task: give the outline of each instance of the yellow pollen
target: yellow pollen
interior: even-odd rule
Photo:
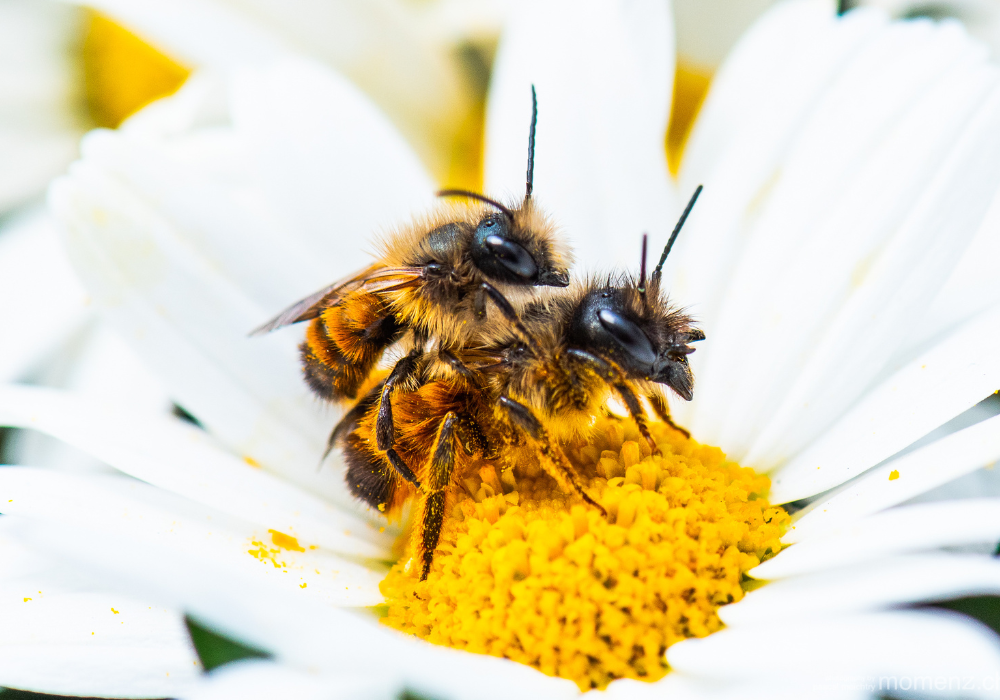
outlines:
[[[889,479],[890,481],[898,479],[900,475],[898,470],[892,470],[889,475]]]
[[[744,597],[743,574],[781,549],[780,538],[789,525],[789,515],[766,501],[769,479],[727,460],[718,448],[704,446],[658,423],[650,426],[662,456],[651,456],[648,447],[629,422],[601,419],[589,444],[566,446],[566,453],[583,478],[584,489],[607,509],[607,518],[577,497],[563,493],[545,473],[520,467],[498,474],[491,465],[481,468],[478,479],[467,479],[445,526],[427,581],[420,581],[411,546],[380,586],[388,604],[384,623],[437,644],[517,660],[549,674],[574,680],[581,689],[602,688],[616,678],[659,680],[667,671],[663,652],[673,643],[691,637],[703,637],[723,627],[716,609]]]
[[[286,563],[278,559],[281,550],[278,548],[270,548],[261,541],[252,539],[251,543],[254,548],[247,550],[250,555],[262,562],[270,562],[276,568],[280,569],[286,567]]]
[[[115,614],[120,614],[118,613],[120,612],[112,607],[110,608],[114,615]]]
[[[273,544],[283,549],[294,551],[305,552],[305,549],[299,545],[297,538],[273,529],[269,529],[268,531],[271,535]]]

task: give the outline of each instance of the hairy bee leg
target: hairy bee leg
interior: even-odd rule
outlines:
[[[543,353],[538,342],[523,324],[513,306],[500,291],[487,282],[482,282],[474,300],[474,307],[478,316],[485,317],[486,301],[488,299],[493,302],[501,313],[516,329],[537,357],[542,357]]]
[[[396,453],[394,449],[390,447],[385,453],[391,467],[399,476],[412,484],[419,489],[421,485],[416,476],[402,458]]]
[[[450,367],[465,379],[471,383],[476,384],[475,375],[460,359],[449,350],[444,348],[439,348],[437,353],[439,359]]]
[[[685,437],[690,438],[691,434],[688,430],[676,424],[670,415],[668,407],[663,397],[656,393],[650,393],[647,397],[658,417],[665,423],[675,430],[683,434]]]
[[[328,439],[326,448],[320,462],[325,460],[338,442],[347,432],[351,431],[360,419],[374,404],[381,392],[383,383],[379,383],[351,409],[345,413],[332,430]]]
[[[647,420],[647,416],[635,392],[626,380],[623,372],[613,364],[591,353],[571,347],[566,353],[589,365],[606,378],[622,399],[640,433],[647,442],[653,455],[657,455],[661,453],[650,433]]]
[[[409,379],[418,369],[419,359],[423,352],[423,348],[418,346],[397,362],[390,374],[382,385],[379,408],[375,429],[376,443],[380,450],[387,451],[394,443],[394,427],[391,396],[396,385]]]
[[[444,520],[445,512],[446,489],[450,485],[455,463],[455,451],[454,446],[455,428],[458,418],[456,412],[448,412],[439,426],[431,452],[431,459],[426,475],[425,497],[421,529],[419,533],[422,567],[421,580],[425,580],[429,573],[433,559],[434,552],[439,542]]]
[[[585,492],[579,482],[575,473],[566,461],[558,447],[553,446],[546,430],[528,407],[505,396],[501,396],[499,402],[505,409],[512,422],[526,432],[530,437],[536,441],[543,456],[556,472],[549,474],[558,481],[564,481],[589,504],[595,507],[606,517],[607,513],[605,509]]]

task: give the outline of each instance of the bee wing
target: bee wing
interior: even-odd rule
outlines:
[[[369,288],[373,291],[385,291],[401,284],[410,285],[420,278],[421,268],[386,268],[376,263],[364,269],[338,281],[293,304],[271,320],[251,332],[251,336],[266,334],[285,326],[316,318],[325,309],[337,304],[344,295],[359,288]]]

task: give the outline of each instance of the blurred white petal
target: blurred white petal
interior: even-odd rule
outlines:
[[[46,213],[32,212],[11,222],[0,231],[0,325],[4,330],[4,342],[0,343],[0,382],[22,378],[32,370],[37,370],[40,360],[51,355],[59,344],[83,327],[90,313],[86,293],[75,277],[60,243],[53,219]]]
[[[839,619],[804,623],[794,628],[795,643],[787,644],[790,635],[787,623],[723,630],[706,638],[682,641],[668,649],[667,658],[671,667],[684,673],[718,679],[745,679],[760,678],[773,673],[776,662],[789,677],[797,679],[802,692],[808,696],[811,686],[842,682],[853,677],[889,677],[908,678],[911,682],[915,679],[970,678],[992,680],[1000,664],[1000,643],[988,629],[966,617],[944,612],[905,611],[843,616]],[[995,698],[996,689],[979,684],[968,697]],[[953,686],[950,692],[940,693],[945,697],[955,697]]]
[[[849,564],[876,561],[887,555],[929,550],[940,547],[988,543],[993,547],[1000,539],[1000,499],[969,499],[924,504],[895,508],[863,518],[816,537],[807,539],[783,550],[775,557],[750,570],[749,575],[759,579],[778,579],[832,569]]]
[[[273,529],[225,517],[222,513],[188,502],[170,493],[130,479],[107,475],[73,475],[63,472],[25,467],[8,467],[0,470],[0,490],[7,498],[0,506],[5,514],[41,518],[71,527],[88,527],[105,534],[126,531],[155,548],[177,548],[198,554],[229,570],[231,576],[249,580],[262,577],[273,580],[281,587],[322,603],[347,606],[375,605],[383,600],[377,586],[385,572],[377,565],[364,565],[348,561],[305,540],[290,547],[284,538],[272,537]]]
[[[277,697],[289,697],[298,700],[396,700],[404,689],[392,679],[379,676],[363,676],[351,675],[335,676],[307,672],[269,661],[255,660],[246,660],[227,664],[211,672],[207,678],[184,694],[179,700],[272,700]]]
[[[728,627],[768,624],[819,618],[834,618],[844,614],[978,595],[1000,596],[1000,561],[984,556],[948,554],[926,554],[898,557],[887,557],[877,563],[852,566],[781,580],[748,593],[742,601],[719,608],[719,616]]]
[[[100,459],[127,474],[230,515],[301,538],[308,544],[318,544],[340,553],[371,557],[384,557],[390,543],[387,537],[361,520],[241,460],[220,448],[202,431],[178,419],[143,414],[106,405],[73,394],[32,387],[0,386],[0,425],[34,429],[57,438]]]
[[[485,176],[489,195],[523,197],[531,106],[531,84],[537,88],[538,106],[534,187],[534,198],[564,229],[581,263],[591,269],[597,264],[637,268],[642,233],[649,233],[655,251],[667,241],[676,209],[667,172],[664,144],[673,75],[673,26],[664,0],[644,0],[635,3],[615,2],[548,0],[527,5],[510,19],[497,52],[488,103]]]
[[[861,476],[813,503],[803,511],[783,538],[783,542],[792,543],[845,524],[856,518],[896,505],[930,489],[1000,459],[1000,415],[953,434],[919,450],[870,470]]]
[[[0,214],[42,193],[49,180],[63,170],[77,154],[76,145],[83,128],[81,88],[73,61],[73,49],[81,29],[81,12],[61,3],[36,0],[5,0],[0,6]]]
[[[166,604],[182,608],[217,631],[276,654],[276,658],[295,667],[323,669],[333,673],[369,675],[398,680],[413,692],[445,699],[471,697],[498,700],[524,694],[555,699],[578,697],[579,691],[571,681],[548,677],[533,669],[511,661],[467,653],[425,643],[379,625],[361,615],[319,604],[260,579],[246,580],[196,552],[147,546],[142,538],[131,538],[127,532],[105,533],[91,538],[86,552],[70,546],[69,531],[53,522],[27,522],[20,519],[15,524],[20,536],[42,550],[114,580],[118,586],[134,587]],[[82,526],[73,530],[85,537],[93,532]]]

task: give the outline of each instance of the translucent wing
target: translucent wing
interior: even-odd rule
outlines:
[[[335,305],[348,293],[362,288],[372,291],[387,291],[413,285],[419,282],[421,274],[420,268],[387,268],[378,263],[368,267],[336,282],[295,303],[268,322],[251,332],[252,336],[265,334],[285,326],[316,318],[325,309]]]

